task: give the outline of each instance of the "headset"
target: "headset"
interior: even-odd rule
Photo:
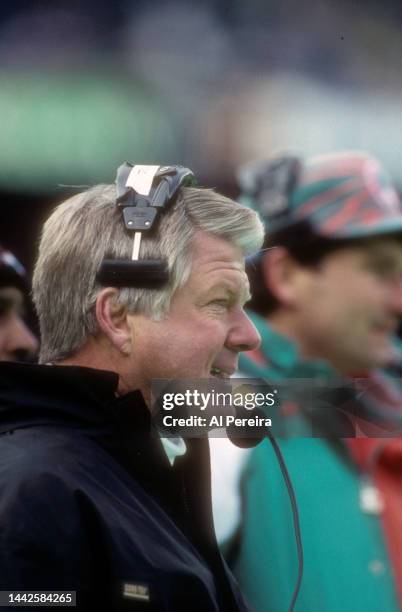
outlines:
[[[299,183],[303,165],[302,160],[299,156],[292,154],[284,154],[273,159],[266,161],[252,162],[240,167],[237,172],[237,181],[242,193],[242,198],[251,208],[255,208],[256,202],[259,214],[267,224],[281,224],[286,221],[289,210],[292,193]]]
[[[117,169],[116,184],[117,194],[116,205],[122,212],[126,230],[134,232],[132,260],[104,259],[97,274],[97,281],[104,286],[156,289],[163,287],[169,282],[169,274],[167,262],[163,260],[139,260],[142,233],[154,231],[161,216],[177,198],[178,192],[181,187],[197,185],[197,181],[192,171],[188,168],[178,165],[165,166],[135,165],[125,162]],[[235,430],[227,429],[227,434],[232,443],[241,447],[251,447],[256,445],[266,437],[269,439],[277,458],[286,486],[291,504],[299,565],[296,585],[288,612],[293,611],[300,588],[303,570],[303,553],[298,510],[294,490],[283,457],[275,440],[268,429],[256,436],[251,434],[246,438],[237,438]],[[289,191],[292,187],[288,179],[286,183]],[[296,172],[296,162],[292,166]],[[237,407],[237,415],[242,410]]]
[[[124,222],[126,230],[134,232],[133,248],[131,260],[104,259],[97,274],[97,279],[100,284],[106,286],[158,289],[166,285],[169,280],[169,274],[167,262],[163,260],[139,260],[142,232],[150,233],[154,231],[161,216],[176,199],[180,188],[186,186],[193,186],[198,183],[191,169],[178,165],[167,166],[135,165],[125,162],[117,169],[116,184],[117,194],[116,205],[122,212]]]

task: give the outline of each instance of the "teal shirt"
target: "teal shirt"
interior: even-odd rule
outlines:
[[[363,512],[360,507],[361,479],[351,463],[331,447],[325,440],[317,438],[278,439],[293,484],[299,508],[304,554],[304,573],[301,589],[295,609],[300,612],[394,612],[399,610],[392,572],[383,536],[380,516]],[[285,612],[288,608],[296,581],[298,565],[292,516],[289,499],[277,461],[268,441],[264,441],[251,454],[242,478],[243,513],[241,542],[234,569],[244,594],[256,612]],[[253,314],[252,318],[262,337],[262,350],[267,361],[266,367],[257,366],[243,355],[240,365],[243,372],[250,376],[263,376],[274,383],[288,378],[329,377],[337,374],[323,362],[302,362],[293,343],[273,330],[259,317]]]

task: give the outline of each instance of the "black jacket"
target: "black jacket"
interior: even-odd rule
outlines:
[[[76,590],[78,609],[210,612],[247,611],[246,606],[218,550],[212,522],[210,482],[209,446],[206,439],[186,440],[188,451],[171,466],[151,422],[150,414],[139,391],[115,398],[118,379],[115,373],[76,367],[41,366],[3,363],[0,367],[0,590]]]

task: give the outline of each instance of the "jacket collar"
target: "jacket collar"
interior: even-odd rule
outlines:
[[[128,425],[132,424],[136,429],[149,430],[151,425],[151,416],[140,392],[134,391],[117,398],[118,375],[113,372],[75,366],[38,365],[2,362],[0,366],[0,431],[6,431],[8,427],[14,428],[51,422],[56,422],[81,426],[91,426],[113,424]]]

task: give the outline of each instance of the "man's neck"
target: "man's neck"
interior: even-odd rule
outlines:
[[[117,392],[118,395],[124,395],[138,388],[142,393],[147,404],[148,400],[144,391],[144,387],[133,371],[133,365],[128,363],[128,358],[122,355],[104,339],[100,339],[90,338],[75,354],[71,356],[56,362],[56,365],[65,366],[74,366],[85,367],[115,372],[119,377],[119,382]]]

